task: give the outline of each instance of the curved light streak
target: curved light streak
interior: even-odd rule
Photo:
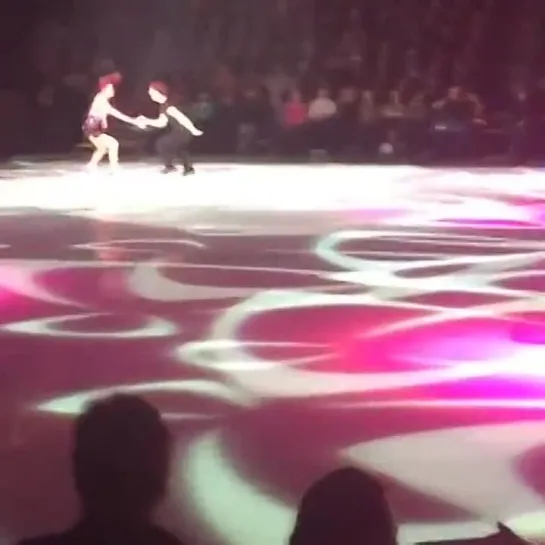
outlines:
[[[321,406],[325,408],[331,408],[339,410],[372,409],[382,410],[397,409],[425,410],[432,409],[455,409],[463,411],[478,409],[514,409],[534,411],[535,410],[545,410],[545,400],[539,399],[501,398],[486,399],[478,398],[450,399],[415,399],[411,398],[406,400],[384,401],[367,400],[363,399],[354,401],[324,401]]]
[[[88,313],[36,319],[27,321],[10,323],[0,326],[0,331],[19,334],[49,336],[78,339],[127,340],[132,339],[136,340],[174,336],[179,333],[178,326],[158,317],[145,317],[146,322],[141,327],[128,330],[98,331],[99,332],[75,330],[71,331],[62,327],[89,319],[113,316],[115,314],[99,313]]]
[[[337,248],[341,243],[349,241],[363,241],[371,239],[392,239],[396,236],[405,240],[429,243],[431,247],[447,243],[463,244],[469,246],[498,247],[498,241],[472,235],[468,236],[387,231],[366,232],[358,231],[347,231],[334,234],[319,242],[316,249],[317,254],[329,263],[349,271],[332,275],[334,279],[369,287],[374,297],[386,304],[411,297],[431,295],[437,292],[459,292],[468,295],[495,295],[510,300],[472,306],[460,309],[444,308],[426,315],[395,322],[374,330],[370,334],[377,336],[473,317],[499,317],[508,313],[543,309],[545,298],[538,292],[505,288],[497,284],[503,281],[541,275],[544,271],[533,267],[545,257],[545,243],[507,240],[500,241],[500,247],[507,245],[514,250],[510,253],[502,255],[473,255],[445,254],[442,258],[402,261],[381,261],[345,255]],[[406,275],[410,272],[425,271],[430,268],[449,267],[458,267],[457,272],[412,278]]]
[[[85,308],[85,305],[72,299],[60,296],[50,292],[45,286],[40,285],[39,280],[40,276],[57,270],[66,264],[55,261],[46,261],[38,260],[34,261],[22,260],[0,260],[0,287],[35,300],[59,305]]]
[[[144,263],[136,266],[129,278],[129,284],[135,294],[142,298],[155,301],[173,302],[174,301],[192,301],[221,299],[242,298],[255,291],[255,289],[245,288],[238,288],[220,287],[205,285],[188,284],[170,279],[161,274],[160,266],[152,263]]]
[[[224,371],[231,375],[235,372],[263,371],[268,365],[268,360],[251,357],[232,360],[224,357],[226,352],[244,350],[243,355],[247,349],[272,348],[292,349],[309,348],[320,350],[319,354],[312,356],[286,358],[281,362],[293,367],[302,366],[329,360],[335,355],[328,350],[327,344],[315,343],[263,342],[247,341],[240,341],[229,339],[223,340],[217,339],[212,341],[196,342],[187,343],[176,351],[179,358],[195,366],[218,371]],[[269,368],[274,368],[280,361],[270,362]]]
[[[217,265],[199,265],[188,263],[180,263],[172,265],[166,265],[150,262],[137,264],[129,278],[129,282],[134,294],[149,300],[169,302],[232,299],[244,299],[261,290],[261,288],[253,287],[222,287],[205,284],[191,284],[165,277],[161,269],[168,268],[208,271],[251,272],[256,273],[285,274],[320,278],[324,275],[322,270],[312,270],[272,267]],[[334,285],[329,286],[321,284],[314,287],[309,284],[308,290],[315,289],[321,291],[333,291],[340,288]]]
[[[230,307],[214,321],[206,342],[199,345],[199,352],[187,351],[182,347],[179,351],[184,360],[198,366],[224,371],[229,380],[255,395],[282,398],[303,398],[360,392],[361,393],[428,385],[492,376],[495,371],[488,361],[471,362],[450,367],[441,367],[436,369],[365,374],[328,373],[318,372],[290,365],[291,360],[268,360],[247,352],[244,341],[237,341],[240,327],[253,315],[285,309],[319,308],[329,306],[341,306],[367,305],[371,302],[367,296],[347,295],[313,294],[302,291],[297,292],[271,291],[260,293],[251,298]],[[227,345],[225,339],[232,339]],[[216,340],[223,344],[215,345]]]
[[[171,380],[169,381],[153,382],[137,384],[128,384],[85,391],[44,401],[35,406],[35,410],[60,416],[76,416],[84,410],[88,404],[108,396],[119,393],[148,395],[153,394],[172,393],[197,395],[220,400],[230,405],[238,407],[251,407],[254,403],[252,399],[240,392],[236,392],[231,388],[213,381],[199,380]],[[175,413],[164,413],[172,419],[207,419],[214,416],[207,414]]]
[[[215,432],[203,435],[196,439],[182,455],[183,461],[179,464],[180,479],[176,481],[177,491],[183,499],[191,501],[198,516],[207,529],[211,529],[230,544],[250,545],[255,543],[257,535],[261,545],[277,545],[285,542],[292,524],[293,509],[282,501],[267,493],[237,473],[224,450],[220,433]]]
[[[163,245],[169,245],[188,246],[202,249],[206,247],[203,243],[188,239],[168,239],[164,238],[158,239],[147,239],[138,238],[134,239],[109,239],[106,241],[97,241],[86,243],[73,245],[72,248],[96,251],[113,250],[118,250],[125,245],[132,244],[141,244],[152,245],[157,247],[153,250],[159,253]],[[129,251],[136,253],[146,251],[143,249],[131,249],[124,248]]]

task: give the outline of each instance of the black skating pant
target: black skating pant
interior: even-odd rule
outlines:
[[[181,163],[185,171],[189,171],[194,170],[189,151],[189,147],[191,142],[191,135],[184,131],[171,130],[165,133],[158,138],[156,142],[156,150],[163,163],[164,167],[168,169],[174,168],[177,164]]]

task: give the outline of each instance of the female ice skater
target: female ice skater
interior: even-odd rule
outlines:
[[[184,175],[189,175],[195,172],[189,153],[189,146],[192,136],[199,136],[203,134],[169,99],[169,89],[163,82],[152,82],[147,89],[150,99],[160,105],[160,114],[158,118],[152,120],[141,115],[137,120],[147,126],[169,129],[159,137],[156,143],[156,150],[163,163],[162,173],[168,173],[176,170],[176,162],[181,160]]]
[[[108,134],[108,117],[112,116],[122,121],[136,126],[143,127],[137,120],[125,115],[117,110],[110,104],[110,100],[115,96],[115,89],[121,80],[121,74],[115,73],[100,78],[99,83],[99,90],[92,102],[82,128],[84,134],[89,140],[95,149],[87,166],[91,171],[96,168],[106,154],[108,158],[112,171],[116,171],[119,163],[119,143],[117,139]]]

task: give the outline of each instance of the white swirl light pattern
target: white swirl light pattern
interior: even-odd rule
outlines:
[[[289,267],[294,254],[277,242],[278,267],[164,262],[160,259],[124,261],[0,261],[6,275],[0,278],[3,288],[41,301],[70,309],[64,314],[2,324],[3,334],[104,341],[124,343],[146,339],[163,340],[174,369],[192,371],[201,378],[163,380],[133,384],[129,373],[125,382],[37,401],[36,410],[58,416],[76,416],[88,401],[118,390],[147,394],[175,393],[217,403],[258,417],[270,404],[300,403],[302,417],[311,419],[315,408],[341,419],[353,411],[387,422],[390,410],[402,415],[420,415],[421,429],[399,426],[381,436],[367,436],[364,430],[352,444],[332,442],[329,459],[377,471],[429,501],[437,501],[465,514],[448,520],[400,513],[402,542],[479,536],[493,530],[495,520],[503,520],[525,535],[545,537],[543,495],[519,473],[518,460],[542,446],[545,433],[542,394],[535,395],[535,382],[544,379],[539,362],[545,353],[539,346],[520,345],[511,335],[513,316],[544,313],[545,228],[541,223],[538,200],[545,197],[543,182],[510,176],[489,177],[468,172],[463,176],[428,177],[400,189],[390,202],[368,207],[374,213],[372,225],[365,222],[365,209],[342,225],[338,215],[330,220],[333,228],[307,233],[305,227],[275,223],[278,238],[306,237],[315,264],[299,268]],[[296,507],[269,482],[250,477],[240,460],[234,460],[224,412],[204,409],[173,412],[165,409],[168,418],[206,422],[205,431],[179,452],[179,473],[174,496],[192,501],[204,535],[214,535],[231,545],[276,545],[285,542]],[[130,297],[155,310],[132,329],[104,332],[75,327],[111,312],[83,300],[49,291],[42,277],[60,267],[68,271],[120,269]],[[296,316],[319,316],[330,309],[342,323],[346,312],[356,311],[368,321],[360,325],[346,322],[352,341],[374,349],[357,360],[357,373],[330,364],[344,359],[343,342],[308,340],[307,329],[314,327]],[[194,339],[184,337],[187,326],[161,310],[167,306],[213,303],[215,307]],[[206,254],[226,237],[259,238],[265,229],[246,232],[241,228],[196,229],[201,239],[196,248]],[[256,278],[252,285],[213,283],[214,275],[242,271]],[[308,279],[307,285],[268,287],[270,273]],[[429,423],[442,411],[460,411],[460,424]],[[202,271],[204,283],[185,283],[172,272]],[[289,338],[268,337],[265,324],[283,323]],[[490,422],[487,411],[512,411],[506,422]],[[151,241],[123,240],[101,243],[101,249]],[[373,370],[372,359],[381,356],[393,366]],[[527,398],[519,394],[530,381],[534,389]],[[510,204],[531,195],[531,206]],[[500,380],[503,385],[497,396],[494,389]],[[505,395],[515,383],[516,393]],[[524,411],[533,411],[531,422]],[[473,388],[485,384],[488,390]]]

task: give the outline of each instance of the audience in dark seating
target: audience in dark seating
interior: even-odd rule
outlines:
[[[535,143],[542,141],[545,106],[544,85],[529,85],[543,76],[533,60],[545,41],[537,23],[545,12],[545,4],[535,4],[530,11],[520,10],[520,21],[505,29],[506,8],[501,2],[454,2],[447,0],[423,0],[419,3],[344,0],[338,3],[279,0],[256,10],[249,0],[240,0],[246,20],[239,19],[235,7],[197,1],[188,9],[180,4],[179,21],[169,21],[160,32],[141,32],[133,36],[118,32],[108,36],[111,56],[119,59],[117,69],[124,72],[139,64],[131,79],[144,77],[139,71],[174,82],[188,104],[188,111],[205,129],[205,136],[194,143],[205,154],[294,153],[304,157],[315,148],[337,155],[348,152],[363,159],[375,159],[380,148],[404,150],[406,160],[421,157],[431,150],[439,158],[461,158],[471,151],[481,156],[487,153],[483,141],[490,133],[500,145],[496,151],[519,162],[544,154]],[[20,106],[30,111],[29,122],[40,126],[31,128],[26,151],[64,152],[80,142],[77,133],[85,108],[98,73],[115,70],[113,62],[93,48],[98,36],[111,31],[110,26],[96,25],[82,14],[37,27],[31,63],[24,67],[28,101]],[[503,100],[515,82],[525,88],[524,113],[519,100]],[[300,90],[304,107],[283,102],[296,89]],[[124,111],[131,111],[134,92],[120,93]],[[264,88],[259,113],[249,99],[258,88]],[[137,47],[147,61],[138,64],[126,54]],[[491,37],[501,30],[501,43]],[[293,126],[298,125],[295,149]],[[471,92],[466,91],[455,83],[462,82]]]

